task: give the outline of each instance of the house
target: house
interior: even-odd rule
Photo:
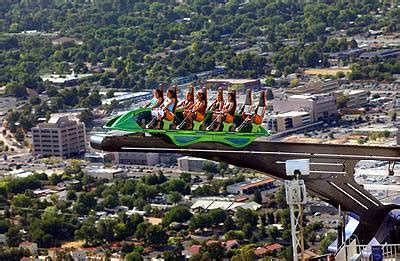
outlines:
[[[191,207],[191,211],[196,212],[207,211],[213,209],[221,209],[229,211],[236,212],[236,209],[240,207],[246,209],[250,209],[255,210],[260,209],[261,205],[255,202],[249,202],[245,203],[241,202],[237,202],[226,200],[220,200],[208,199],[204,200],[198,199]]]
[[[20,243],[19,246],[20,248],[24,248],[28,250],[29,250],[29,251],[32,255],[36,255],[38,251],[38,248],[37,243],[25,241],[25,242]]]
[[[222,243],[224,244],[226,250],[229,251],[233,249],[236,249],[240,247],[240,245],[237,240],[228,240]]]
[[[193,245],[185,249],[182,253],[184,255],[186,259],[188,259],[194,255],[197,254],[199,254],[201,249],[201,245]]]
[[[254,253],[257,257],[261,258],[266,256],[268,252],[268,250],[266,248],[262,247],[257,247],[254,251]]]
[[[0,244],[5,244],[6,242],[6,238],[5,234],[0,234]]]
[[[50,257],[52,261],[53,260],[57,260],[57,259],[60,254],[61,253],[63,252],[63,248],[49,248],[48,251],[48,257]]]
[[[281,244],[277,243],[273,243],[271,244],[263,246],[267,249],[268,252],[277,251],[283,248],[283,246]]]
[[[86,261],[86,250],[80,249],[76,249],[71,251],[71,255],[74,261]]]
[[[206,243],[207,246],[216,245],[222,245],[220,244],[222,243],[217,240],[208,240]]]
[[[56,46],[66,44],[82,44],[82,42],[77,40],[76,38],[68,37],[61,37],[57,38],[53,40],[52,41],[52,45]]]
[[[259,247],[254,250],[254,254],[258,257],[260,258],[264,257],[269,253],[273,251],[281,250],[279,249],[283,248],[283,246],[277,243],[271,243],[273,244],[266,245],[262,247]]]
[[[110,258],[110,261],[123,261],[124,259],[122,254],[118,253],[113,253]]]

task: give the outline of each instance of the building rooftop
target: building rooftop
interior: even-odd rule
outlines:
[[[91,74],[78,74],[73,73],[65,75],[52,74],[48,74],[42,75],[40,76],[43,81],[48,81],[55,84],[63,84],[67,82],[76,80],[89,77],[93,75]]]
[[[301,111],[289,111],[289,112],[274,114],[276,115],[269,115],[270,118],[288,117],[304,116],[309,115],[309,112]]]
[[[191,209],[201,208],[206,209],[214,202],[211,200],[199,200],[195,202],[191,207]]]
[[[140,91],[142,92],[131,93],[125,94],[110,98],[107,99],[102,101],[103,104],[110,104],[114,101],[116,101],[118,102],[133,99],[142,97],[146,97],[152,94],[150,91]]]
[[[72,113],[68,112],[70,113],[56,113],[52,114],[48,122],[39,123],[36,128],[57,128],[75,125],[76,124],[80,121],[78,117],[79,113]]]
[[[335,91],[339,93],[342,92],[346,95],[355,95],[365,93],[366,95],[367,91],[363,90],[358,90],[347,89],[343,90]]]
[[[275,181],[274,179],[270,178],[266,179],[260,181],[252,182],[248,184],[242,186],[242,189],[247,189],[270,183]]]
[[[206,209],[210,210],[208,209],[217,209],[219,208],[225,210],[229,208],[233,203],[234,202],[222,201],[215,201]]]
[[[188,156],[184,156],[177,159],[180,160],[185,160],[200,161],[205,161],[204,159],[195,157]]]
[[[258,79],[210,79],[205,82],[207,83],[221,83],[238,84],[246,84],[258,82],[261,81]]]
[[[255,202],[249,202],[245,203],[241,202],[235,202],[224,200],[197,200],[191,207],[191,209],[195,209],[200,208],[207,210],[214,209],[219,209],[236,211],[236,209],[240,207],[240,208],[256,210],[260,208],[262,206],[261,205]]]

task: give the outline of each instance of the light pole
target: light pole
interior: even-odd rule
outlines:
[[[304,243],[303,222],[303,218],[304,206],[307,202],[306,193],[306,189],[304,181],[298,178],[302,175],[309,175],[310,171],[309,167],[310,165],[309,159],[302,159],[300,160],[287,160],[285,166],[286,164],[286,174],[289,176],[294,176],[294,180],[286,180],[285,183],[286,199],[290,209],[291,229],[292,240],[293,250],[293,260],[299,260],[299,250],[301,254],[301,260],[304,260]]]

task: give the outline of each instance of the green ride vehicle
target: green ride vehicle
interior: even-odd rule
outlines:
[[[261,90],[259,104],[253,108],[251,101],[251,91],[247,90],[245,103],[240,109],[235,112],[234,120],[230,123],[222,122],[220,129],[216,131],[209,131],[205,128],[212,123],[212,117],[213,111],[207,110],[202,121],[193,120],[193,129],[177,129],[183,118],[183,110],[176,110],[174,116],[174,120],[170,121],[164,118],[161,122],[161,129],[146,128],[146,123],[152,121],[151,108],[141,108],[127,112],[112,119],[105,124],[104,128],[114,130],[124,131],[134,133],[141,133],[153,136],[158,136],[162,135],[168,137],[172,143],[178,146],[183,147],[201,142],[213,142],[225,144],[237,148],[242,148],[253,142],[256,138],[264,136],[269,136],[269,132],[261,126],[262,118],[265,112],[265,92]],[[256,117],[256,121],[252,120]]]

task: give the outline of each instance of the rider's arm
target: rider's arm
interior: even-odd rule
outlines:
[[[224,107],[224,111],[223,109],[224,113],[227,113],[232,110],[233,107],[233,105],[234,107],[233,102],[229,102],[227,107],[225,109]]]
[[[190,109],[191,109],[194,103],[193,101],[189,101],[184,107],[185,110]]]
[[[163,106],[163,109],[168,109],[169,106],[175,103],[175,98],[171,98],[173,99],[170,99],[170,101],[167,105]]]
[[[160,98],[162,97],[158,98],[158,100],[156,104],[152,106],[152,109],[157,108],[159,107],[162,102],[162,98]]]
[[[196,112],[202,108],[205,104],[205,103],[204,101],[200,101],[202,102],[197,104],[195,103],[192,109],[192,112]]]

